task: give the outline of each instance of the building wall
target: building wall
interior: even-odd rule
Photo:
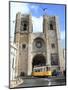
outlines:
[[[17,48],[15,44],[10,44],[10,80],[14,80],[16,76],[16,54]]]
[[[32,32],[32,27],[31,16],[29,15],[21,15],[21,13],[17,13],[16,18],[16,23],[15,36],[15,42],[18,46],[18,50],[17,53],[18,51],[17,56],[18,54],[17,58],[17,62],[16,67],[17,65],[17,70],[18,76],[22,73],[20,72],[24,72],[25,75],[27,75],[28,67],[28,54],[29,50],[28,52],[29,44],[29,33]],[[25,26],[26,26],[26,27],[25,28]]]

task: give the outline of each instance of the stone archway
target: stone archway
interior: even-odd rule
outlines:
[[[41,54],[38,54],[34,56],[32,63],[32,68],[33,70],[34,66],[45,66],[46,65],[46,61],[45,57]]]

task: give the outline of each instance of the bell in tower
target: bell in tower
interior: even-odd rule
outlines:
[[[29,16],[28,15],[26,16],[22,15],[21,20],[21,25],[20,30],[23,32],[28,32],[29,30]]]
[[[27,34],[31,33],[33,28],[32,27],[32,19],[31,14],[21,14],[19,11],[16,15],[16,20],[15,27],[15,31],[14,42],[18,41],[17,40],[17,36],[18,38],[19,34],[24,33],[24,34],[27,33]]]

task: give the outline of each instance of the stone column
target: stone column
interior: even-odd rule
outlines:
[[[29,75],[30,76],[32,72],[32,57],[31,53],[32,49],[31,36],[30,32],[29,34],[29,38],[28,51],[28,70],[27,75]]]
[[[50,50],[49,43],[48,30],[48,18],[49,20],[48,16],[43,16],[43,29],[46,39],[46,50],[47,60],[46,64],[49,65],[50,65]]]
[[[16,59],[16,76],[19,76],[19,59],[20,61],[19,54],[19,43],[16,43],[17,47]]]
[[[56,29],[57,41],[58,48],[58,52],[59,64],[60,70],[62,70],[63,64],[62,52],[60,44],[60,37],[59,26],[58,17],[56,15]]]
[[[46,46],[47,52],[46,50],[47,56],[47,65],[51,65],[50,59],[51,61],[50,56],[50,52],[49,41],[48,36],[46,39]]]

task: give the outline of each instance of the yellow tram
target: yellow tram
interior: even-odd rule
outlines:
[[[52,70],[51,72],[50,67],[45,67],[47,68],[43,67],[36,67],[34,68],[33,69],[32,76],[40,76],[38,77],[47,76],[52,76]]]

